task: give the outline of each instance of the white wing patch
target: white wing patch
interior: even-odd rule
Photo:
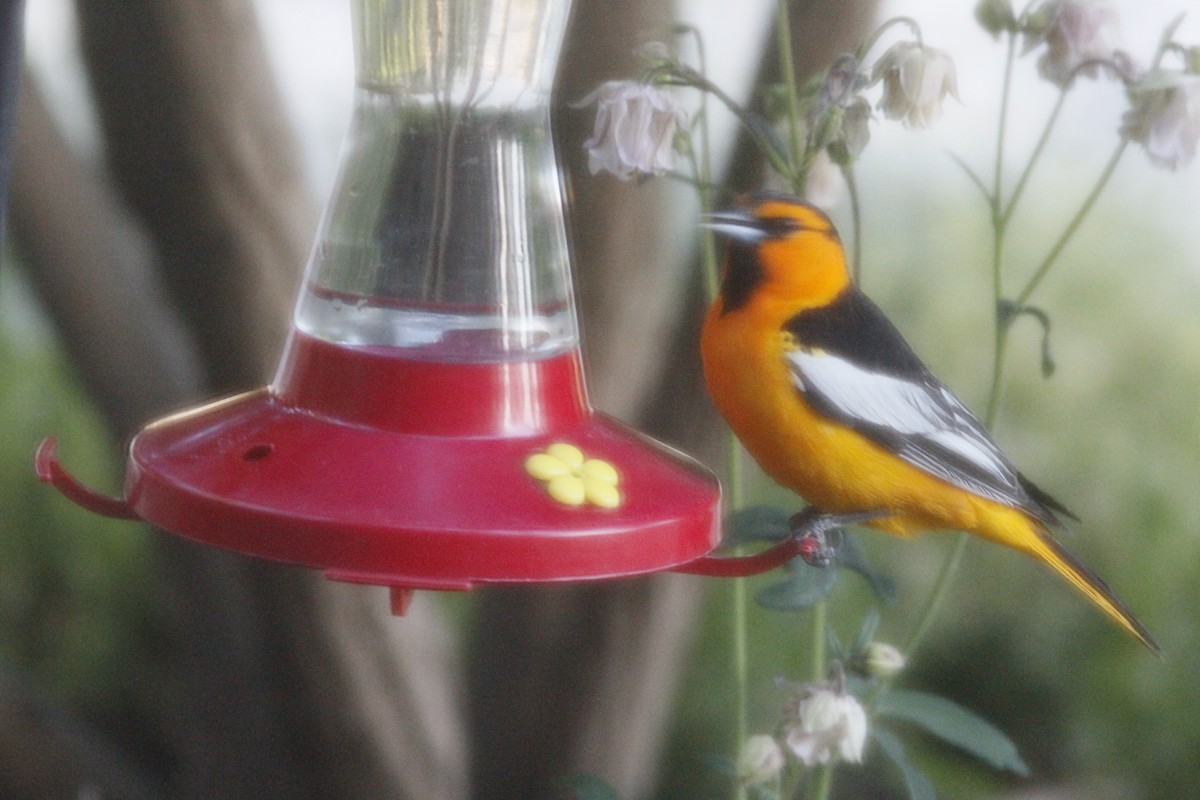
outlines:
[[[932,377],[919,382],[866,369],[829,353],[798,349],[785,353],[796,386],[818,410],[860,431],[914,466],[969,491],[1009,504],[1020,505],[1026,500],[1016,472],[969,409]]]

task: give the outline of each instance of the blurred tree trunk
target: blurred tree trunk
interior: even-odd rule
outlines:
[[[534,798],[561,794],[561,776],[579,771],[597,772],[631,798],[649,794],[700,596],[701,580],[672,576],[580,587],[482,591],[466,667],[433,598],[419,596],[405,620],[390,619],[382,592],[335,585],[305,571],[259,563],[161,536],[157,546],[163,660],[143,712],[166,754],[162,773],[148,782],[179,798],[437,797]],[[76,163],[31,94],[24,116],[12,207],[16,237],[103,410],[123,436],[166,406],[261,384],[276,364],[316,217],[303,186],[249,0],[77,0],[83,47],[104,131],[110,184]],[[577,281],[593,402],[716,464],[721,435],[700,385],[694,342],[700,304],[696,272],[663,272],[673,253],[662,181],[639,187],[586,176],[578,148],[590,125],[586,112],[563,110],[558,120],[562,152],[573,177]],[[664,37],[670,21],[663,4],[640,0],[579,0],[564,56],[560,97],[572,102],[602,80],[634,74],[631,50],[645,35]],[[802,50],[827,60],[839,35],[859,23],[840,3],[807,3],[826,22],[796,25]]]

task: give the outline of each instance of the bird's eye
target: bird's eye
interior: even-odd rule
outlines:
[[[774,217],[760,220],[760,227],[764,234],[769,238],[783,238],[803,228],[798,221],[791,217]]]

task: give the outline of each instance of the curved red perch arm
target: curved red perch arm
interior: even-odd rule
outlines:
[[[780,566],[800,554],[802,537],[794,536],[767,549],[751,555],[726,557],[706,556],[673,568],[672,571],[689,574],[719,577],[746,577],[763,573]]]
[[[806,541],[813,541],[815,536],[822,547],[825,534],[843,526],[860,524],[889,515],[891,511],[881,510],[835,514],[823,514],[810,505],[790,519],[791,536],[773,547],[749,556],[716,557],[705,556],[672,569],[677,572],[722,577],[745,577],[761,573],[782,565],[802,553]]]
[[[66,471],[55,457],[57,441],[54,437],[49,437],[42,442],[37,451],[35,458],[35,469],[39,480],[51,484],[69,499],[81,507],[104,516],[122,519],[141,519],[124,498],[114,498],[94,491],[84,486]]]

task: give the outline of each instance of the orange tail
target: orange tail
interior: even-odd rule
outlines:
[[[1162,656],[1161,648],[1146,628],[1121,600],[1117,598],[1107,584],[1061,546],[1048,531],[1035,523],[1031,525],[1038,536],[1022,542],[1022,548],[1047,563],[1156,655]]]

